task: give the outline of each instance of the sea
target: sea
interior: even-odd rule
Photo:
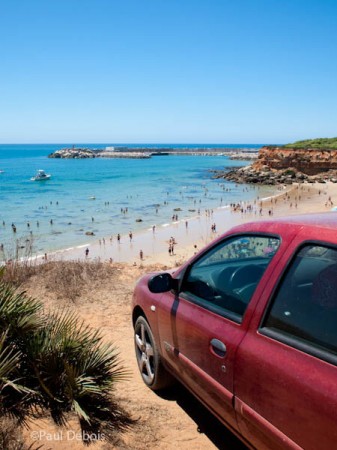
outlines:
[[[147,148],[150,152],[158,148],[173,148],[206,149],[196,156],[188,155],[169,155],[153,156],[148,159],[115,158],[111,159],[52,159],[47,156],[59,149],[73,145],[62,144],[24,144],[0,145],[0,260],[44,254],[67,248],[89,244],[100,239],[121,234],[135,233],[154,227],[167,226],[173,220],[187,220],[212,209],[226,207],[230,204],[268,196],[272,193],[272,188],[236,184],[222,179],[218,180],[212,178],[212,170],[244,166],[251,162],[234,160],[222,155],[212,156],[207,155],[207,150],[216,148],[225,151],[231,148],[250,150],[258,150],[262,145],[164,144],[118,144],[122,146]],[[52,175],[48,181],[37,182],[30,180],[40,168]],[[94,149],[119,146],[115,144],[84,144],[75,146]]]

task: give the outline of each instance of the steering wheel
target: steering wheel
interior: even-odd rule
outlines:
[[[230,278],[229,283],[229,288],[232,290],[243,287],[250,284],[258,282],[264,273],[264,269],[254,264],[250,264],[250,265],[237,268],[233,273]]]

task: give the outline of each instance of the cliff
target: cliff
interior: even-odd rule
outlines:
[[[232,181],[248,183],[271,184],[277,184],[281,183],[290,184],[294,182],[325,182],[329,180],[337,183],[337,149],[329,149],[321,150],[317,149],[268,146],[261,148],[257,159],[252,165],[239,169],[234,169],[226,173],[222,172],[215,172],[214,178],[224,178]]]
[[[272,169],[281,170],[291,168],[293,168],[308,175],[316,175],[320,173],[326,172],[332,169],[337,171],[337,150],[330,150],[304,149],[284,147],[264,147],[259,151],[259,155],[257,161],[253,165],[256,170],[261,169],[264,165]]]

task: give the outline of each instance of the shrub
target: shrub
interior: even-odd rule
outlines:
[[[49,411],[56,425],[66,425],[69,413],[75,413],[85,440],[90,440],[90,435],[103,436],[108,440],[113,441],[115,433],[123,430],[132,424],[132,420],[115,402],[112,395],[115,383],[125,378],[127,373],[120,363],[116,350],[110,343],[104,343],[101,335],[86,325],[74,314],[69,314],[66,310],[49,314],[44,312],[40,301],[27,297],[25,292],[18,292],[1,278],[0,274],[0,417],[12,416],[20,423],[25,423],[29,417],[34,417],[38,411]]]

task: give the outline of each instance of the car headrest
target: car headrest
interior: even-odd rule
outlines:
[[[322,270],[314,280],[312,288],[312,303],[313,303],[326,309],[330,309],[337,308],[337,263],[329,266]]]

